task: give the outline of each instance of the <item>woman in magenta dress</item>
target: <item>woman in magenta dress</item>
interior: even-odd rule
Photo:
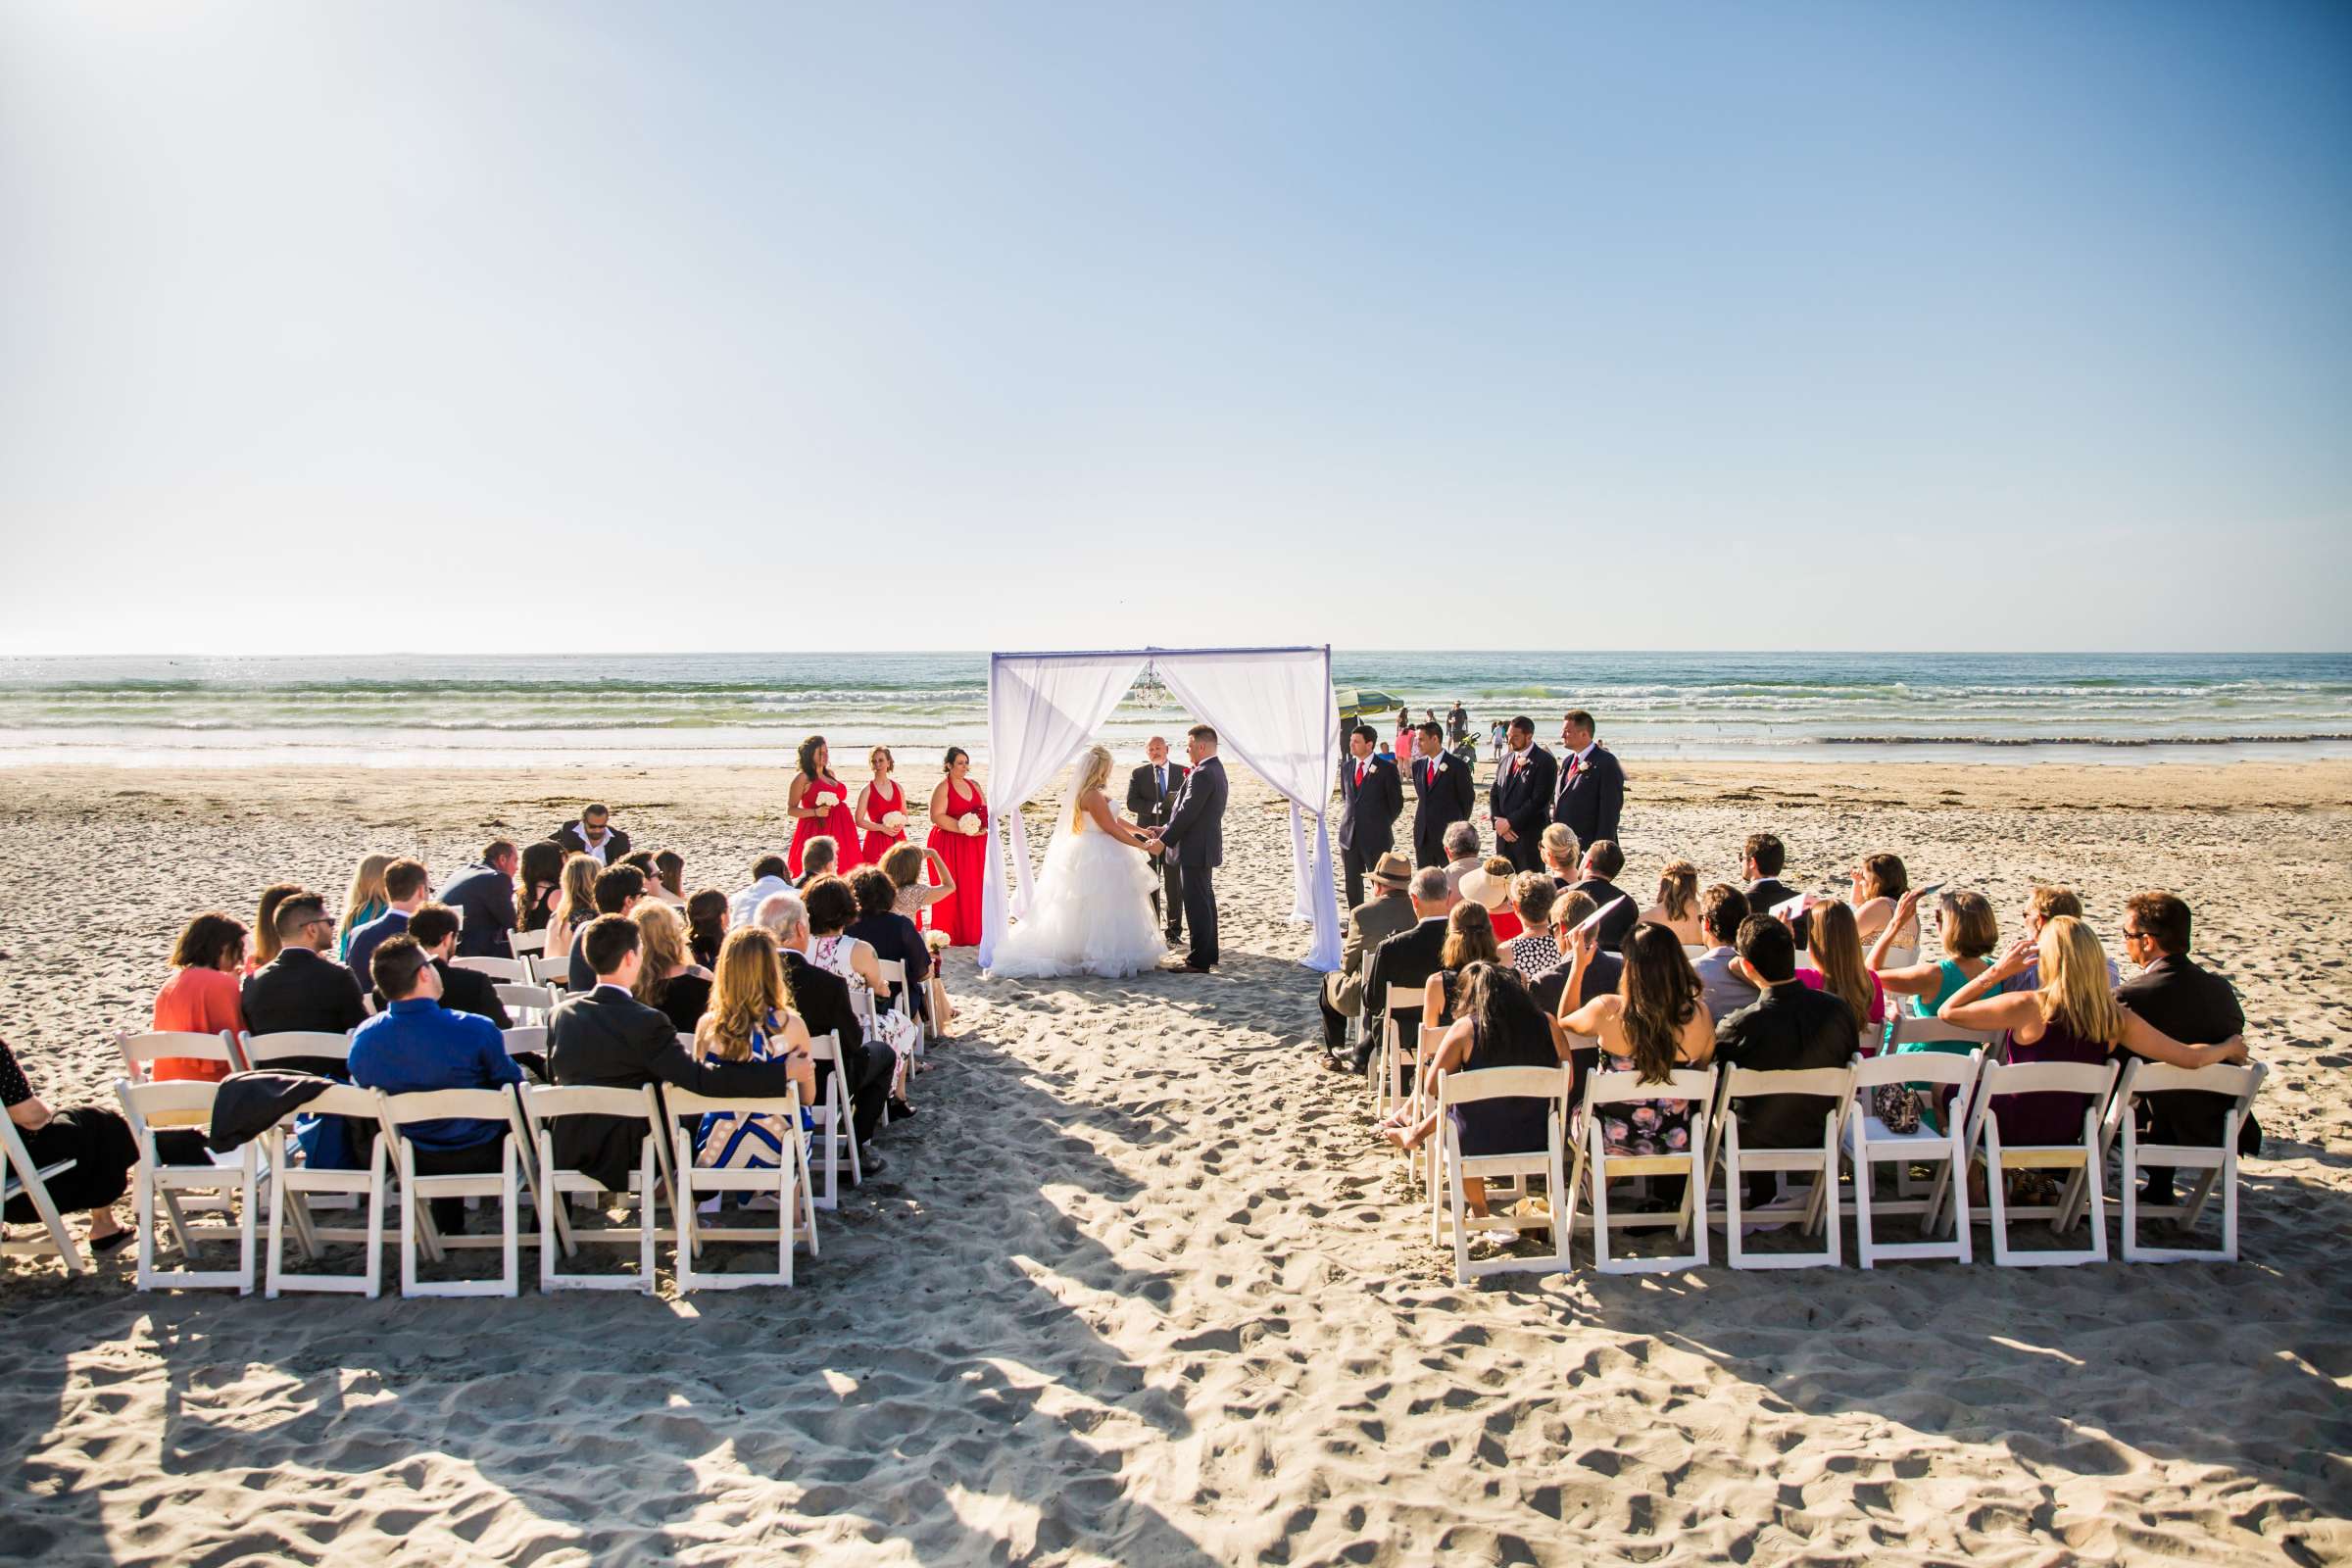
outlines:
[[[982,837],[988,830],[988,807],[979,787],[968,779],[969,758],[963,749],[951,747],[946,756],[946,774],[931,798],[928,847],[937,850],[953,881],[956,892],[932,906],[932,929],[947,932],[952,946],[978,946],[982,927],[982,898],[985,881],[985,845]],[[977,821],[968,832],[963,825],[967,817]]]
[[[895,759],[887,747],[876,746],[869,755],[870,782],[855,796],[857,824],[862,834],[860,861],[877,866],[889,851],[906,840],[905,817],[906,806],[904,789],[895,781]],[[894,814],[899,818],[894,826],[889,820]]]
[[[830,772],[828,748],[822,736],[809,736],[799,747],[799,769],[788,794],[788,810],[796,820],[795,835],[788,854],[788,873],[796,879],[803,874],[803,855],[808,841],[821,835],[834,838],[837,851],[836,871],[845,874],[861,863],[861,843],[849,802],[849,788]]]

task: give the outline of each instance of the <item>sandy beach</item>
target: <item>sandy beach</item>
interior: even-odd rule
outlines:
[[[2342,1070],[2352,1063],[2352,763],[2101,766],[1651,765],[1633,760],[1623,885],[1645,893],[1676,855],[1730,880],[1745,833],[1770,827],[1790,846],[1790,880],[1824,887],[1872,850],[1989,894],[2008,933],[2030,882],[2073,883],[2113,954],[2126,893],[2168,886],[2196,908],[2198,956],[2237,983],[2268,1082],[2258,1110],[2270,1141],[2246,1171],[2241,1263],[2018,1271],[1946,1265],[1601,1279],[1588,1268],[1456,1286],[1351,1080],[1324,1073],[1280,803],[1239,768],[1220,893],[1228,961],[1218,976],[987,984],[961,950],[949,967],[963,1025],[918,1087],[923,1115],[883,1135],[891,1169],[823,1219],[823,1254],[789,1292],[543,1297],[481,1301],[382,1299],[133,1293],[124,1252],[78,1281],[19,1258],[0,1271],[0,1486],[8,1558],[56,1564],[798,1562],[1127,1564],[2154,1560],[2313,1564],[2352,1559],[2352,1127]],[[248,918],[265,883],[300,879],[337,899],[360,853],[411,852],[444,874],[496,835],[539,837],[598,798],[642,846],[681,850],[690,885],[735,886],[785,836],[781,770],[662,768],[623,772],[14,770],[0,774],[0,1027],[52,1105],[111,1100],[114,1032],[142,1027],[177,927],[205,907]]]

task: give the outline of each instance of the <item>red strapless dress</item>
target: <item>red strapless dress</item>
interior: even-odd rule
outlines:
[[[962,834],[935,820],[926,843],[927,847],[938,851],[957,890],[932,906],[932,929],[946,931],[953,946],[978,946],[982,934],[986,846],[983,836]],[[960,794],[952,782],[948,788],[949,818],[977,814],[985,831],[989,820],[987,805],[976,787]]]
[[[906,834],[903,826],[896,832],[881,828],[866,832],[862,840],[861,863],[877,864],[890,850],[906,840]],[[894,811],[903,813],[906,808],[905,790],[894,781],[888,795],[868,785],[869,803],[866,814],[869,820],[879,822]]]
[[[808,842],[820,835],[834,838],[837,851],[836,870],[844,873],[859,863],[860,841],[848,803],[848,788],[837,779],[825,778],[811,784],[802,803],[805,808],[826,803],[829,807],[826,816],[796,818],[795,834],[788,855],[789,874],[797,880],[803,873],[803,855]]]

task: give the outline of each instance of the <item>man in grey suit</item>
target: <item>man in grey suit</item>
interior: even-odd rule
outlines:
[[[1205,724],[1195,724],[1188,732],[1188,754],[1192,764],[1164,828],[1151,830],[1152,853],[1174,858],[1182,867],[1184,913],[1192,928],[1190,948],[1183,971],[1209,973],[1218,960],[1218,931],[1212,873],[1222,862],[1222,817],[1227,800],[1227,784],[1218,754],[1217,731]]]

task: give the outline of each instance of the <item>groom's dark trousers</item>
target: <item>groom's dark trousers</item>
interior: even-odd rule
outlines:
[[[1219,959],[1217,914],[1213,887],[1213,868],[1206,866],[1193,866],[1182,869],[1182,895],[1185,917],[1192,929],[1187,958],[1194,964],[1205,967],[1215,966]]]

